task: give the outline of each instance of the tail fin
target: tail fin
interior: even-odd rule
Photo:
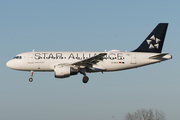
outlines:
[[[166,35],[166,31],[168,26],[168,23],[159,23],[156,27],[143,42],[136,50],[132,51],[133,52],[150,52],[157,53],[161,53],[164,41],[165,35]]]

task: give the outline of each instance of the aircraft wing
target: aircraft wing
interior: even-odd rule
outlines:
[[[78,61],[79,62],[72,63],[72,65],[85,66],[91,66],[97,63],[98,63],[98,62],[103,60],[105,55],[107,55],[107,53],[101,53],[97,55],[84,60]]]

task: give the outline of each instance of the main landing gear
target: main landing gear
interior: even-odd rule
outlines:
[[[85,74],[82,81],[84,82],[82,83],[87,83],[89,79]]]
[[[31,78],[29,78],[29,82],[32,82],[33,80],[32,76],[33,78],[33,71],[30,71],[30,74]]]
[[[80,73],[84,75],[83,79],[82,80],[83,83],[87,83],[89,79],[86,75],[86,69],[84,68],[82,69],[80,69]]]

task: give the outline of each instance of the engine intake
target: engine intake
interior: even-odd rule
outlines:
[[[64,65],[60,65],[56,66],[54,70],[55,76],[57,78],[65,78],[70,76],[71,75],[76,75],[78,73],[78,69],[75,69],[72,67]]]

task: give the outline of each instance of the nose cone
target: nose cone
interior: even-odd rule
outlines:
[[[13,61],[14,60],[9,60],[6,64],[7,67],[13,69],[15,69],[15,65]]]
[[[8,68],[12,68],[12,64],[11,60],[7,62],[6,65]]]

